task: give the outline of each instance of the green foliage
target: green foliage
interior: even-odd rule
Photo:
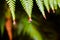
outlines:
[[[44,0],[44,5],[45,5],[48,12],[50,11],[49,4],[49,0]]]
[[[25,32],[31,36],[31,38],[33,38],[35,40],[43,40],[43,39],[41,35],[34,26],[30,23],[29,22],[26,17],[25,19],[24,17],[23,22],[25,27],[24,28],[24,32]],[[24,22],[24,20],[25,20],[25,21]],[[28,29],[27,30],[27,28],[28,28]]]
[[[1,31],[1,35],[3,36],[4,31],[5,19],[6,18],[2,18],[0,23]]]
[[[32,39],[37,40],[43,40],[42,36],[37,30],[35,26],[32,22],[30,23],[27,18],[29,17],[23,16],[20,21],[19,23],[18,30],[20,31],[17,31],[18,35],[21,34],[22,29],[23,31],[23,35],[25,35],[27,33]]]
[[[54,0],[49,0],[49,2],[50,6],[54,13]]]
[[[60,0],[57,0],[58,4],[59,8],[60,6]]]
[[[51,10],[49,10],[50,8],[51,6],[51,8],[53,11],[54,12],[55,12],[54,9],[57,9],[57,4],[60,8],[60,0],[36,0],[36,3],[39,8],[39,9],[42,13],[43,16],[46,20],[46,16],[44,10],[44,6],[43,6],[44,4],[48,12]],[[31,17],[33,5],[33,0],[20,0],[21,3],[24,9],[28,15],[30,17]],[[14,21],[15,19],[15,13],[14,15],[15,11],[15,2],[16,0],[11,1],[13,0],[6,0],[8,5],[9,5],[12,15]],[[49,6],[50,4],[50,7]]]
[[[58,0],[54,0],[54,8],[57,9],[57,3],[58,5],[57,1]]]
[[[38,4],[39,9],[42,13],[43,16],[46,20],[46,17],[44,11],[43,0],[36,0],[37,6]]]
[[[28,18],[25,16],[24,17],[22,16],[23,17],[19,16],[20,17],[21,17],[19,22],[17,26],[17,34],[20,35],[23,29],[23,35],[26,33],[32,38],[35,40],[43,40],[43,39],[40,33],[38,32],[40,31],[36,31],[38,30],[34,27],[36,26],[31,23],[33,22],[37,24],[35,25],[39,24],[35,21],[33,19],[32,22],[29,22]],[[57,8],[60,7],[60,0],[35,0],[36,3],[44,18],[46,19],[45,11],[44,10],[46,9],[44,9],[46,6],[47,11],[50,12],[50,7],[53,11],[54,13],[56,9],[57,11]],[[21,2],[22,6],[30,19],[32,16],[31,17],[33,10],[32,12],[33,8],[33,5],[34,7],[33,2],[35,1],[31,0],[18,0]],[[6,0],[8,5],[9,5],[9,6],[12,16],[13,21],[15,21],[16,18],[14,17],[16,16],[15,13],[15,8],[16,4],[15,6],[16,0]],[[0,24],[1,28],[1,33],[3,36],[4,31],[5,19],[2,18],[2,20]],[[44,6],[45,6],[45,7],[44,8]],[[58,6],[59,7],[57,7],[57,6]],[[22,14],[22,13],[21,12],[21,14]],[[23,15],[24,15],[24,14],[23,13]]]
[[[6,0],[8,5],[9,5],[10,10],[12,15],[13,21],[15,20],[15,1],[17,0]]]
[[[33,5],[33,0],[20,0],[23,7],[30,18],[31,18],[32,11]]]

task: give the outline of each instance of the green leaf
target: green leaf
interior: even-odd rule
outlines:
[[[20,35],[23,29],[24,28],[21,20],[20,21],[18,24],[17,29],[17,34]]]
[[[49,0],[49,2],[50,6],[53,11],[54,12],[55,12],[54,9],[54,0]]]
[[[3,35],[4,31],[5,20],[6,19],[2,18],[0,26],[1,26],[1,35]]]
[[[37,30],[35,27],[36,26],[32,26],[34,25],[28,21],[27,17],[23,18],[22,20],[24,28],[23,34],[27,33],[29,36],[35,40],[43,40],[42,37],[42,36]]]
[[[15,20],[15,1],[17,0],[6,0],[8,5],[9,5],[10,10],[12,15],[13,21],[16,21]],[[14,23],[14,22],[13,22],[13,23]]]
[[[50,12],[49,4],[49,0],[44,0],[44,4],[48,12]]]
[[[57,0],[54,0],[54,8],[57,9]]]
[[[60,0],[56,0],[58,1],[58,5],[60,9]]]
[[[38,4],[39,9],[42,13],[43,16],[46,20],[46,16],[44,11],[43,0],[36,0],[37,6]]]
[[[22,5],[29,17],[30,19],[31,17],[33,5],[33,0],[20,0]]]

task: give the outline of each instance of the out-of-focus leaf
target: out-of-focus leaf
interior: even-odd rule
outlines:
[[[6,29],[8,34],[9,40],[12,40],[12,22],[11,18],[8,18],[5,24]]]
[[[24,29],[26,28],[22,25],[24,25],[23,22],[24,14],[26,16],[24,13],[23,17],[21,14],[19,22],[17,25],[17,34],[20,35],[23,30]],[[39,25],[39,24],[36,20],[32,20],[32,22],[31,23],[35,26]],[[31,16],[35,19],[37,19],[36,15],[34,18],[33,16],[35,15]],[[26,20],[28,21],[27,18]]]
[[[46,16],[44,11],[43,0],[36,0],[37,6],[38,4],[39,9],[42,13],[43,16],[46,20]]]
[[[35,40],[43,40],[41,35],[37,30],[32,24],[33,23],[30,23],[27,19],[27,17],[23,18],[22,20],[24,27],[24,29],[23,34],[27,33],[29,36]]]
[[[49,0],[44,0],[44,5],[45,5],[48,12],[50,12],[49,4]]]
[[[5,13],[5,17],[6,21],[5,22],[5,26],[9,39],[10,40],[12,40],[12,25],[11,14],[10,10],[11,11],[9,8],[10,7],[7,7],[5,12],[3,13]]]
[[[22,22],[20,21],[17,28],[17,34],[20,35],[24,27],[23,26]]]
[[[53,11],[53,13],[55,13],[54,8],[54,0],[49,0],[49,2],[50,6]]]
[[[30,19],[31,17],[33,5],[33,0],[20,0],[22,5],[29,17]]]
[[[12,15],[13,21],[13,25],[15,21],[15,1],[17,0],[6,0],[8,5],[9,5],[10,10]]]
[[[1,35],[3,35],[4,31],[5,20],[6,19],[2,18],[0,26],[1,28]]]
[[[56,0],[58,1],[58,5],[60,8],[60,0]]]

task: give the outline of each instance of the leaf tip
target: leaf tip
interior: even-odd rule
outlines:
[[[16,21],[14,19],[13,21],[13,25],[16,25]]]
[[[46,16],[42,16],[44,17],[45,20],[46,18]]]
[[[28,20],[30,22],[32,22],[32,20],[30,16]]]
[[[48,10],[48,13],[50,13],[50,10]]]
[[[55,13],[55,10],[53,10],[53,13]]]

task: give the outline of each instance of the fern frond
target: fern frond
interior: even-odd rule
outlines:
[[[38,4],[39,9],[42,13],[43,16],[46,20],[46,16],[44,11],[43,0],[36,0],[37,6]]]
[[[54,0],[49,0],[49,2],[50,6],[54,13],[55,13],[54,8]]]
[[[57,0],[54,0],[54,9],[57,9],[57,4],[58,6],[57,1]]]
[[[33,0],[20,0],[22,5],[26,12],[29,17],[30,22],[31,21],[31,17],[33,5]]]
[[[50,0],[44,0],[44,4],[48,12],[50,12],[49,1]]]
[[[56,0],[58,1],[58,5],[60,9],[60,0]]]
[[[17,0],[6,0],[8,5],[9,5],[10,10],[12,15],[13,20],[13,24],[15,24],[15,1]]]

